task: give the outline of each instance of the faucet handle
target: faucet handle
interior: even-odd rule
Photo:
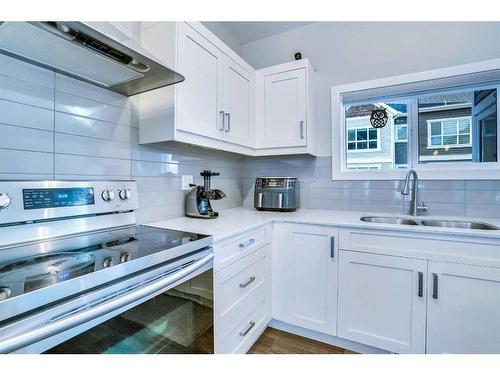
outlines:
[[[428,211],[428,207],[426,206],[424,202],[419,202],[417,206],[417,212],[426,212]]]

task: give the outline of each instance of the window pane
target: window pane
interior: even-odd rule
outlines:
[[[432,122],[431,125],[431,135],[441,135],[441,122]]]
[[[397,133],[395,124],[407,125],[407,102],[390,100],[392,101],[380,101],[356,105],[345,105],[345,130],[346,137],[345,156],[346,164],[343,169],[355,171],[383,169],[390,169],[401,168],[396,165],[396,156],[395,145],[402,140],[405,146],[400,146],[398,160],[404,160],[401,164],[406,162],[408,157],[406,144],[407,134],[406,126],[398,126],[401,130]],[[385,108],[388,116],[387,126],[379,129],[376,129],[371,126],[370,117],[373,110]],[[395,135],[401,134],[401,138]]]
[[[397,140],[406,140],[407,138],[407,127],[405,126],[398,126],[396,132],[396,136]]]
[[[399,142],[395,144],[395,163],[399,168],[403,168],[407,167],[408,149],[407,151],[408,143],[406,142]]]
[[[362,141],[367,140],[367,133],[368,129],[358,129],[357,132],[357,140],[359,141],[364,140]]]
[[[418,100],[418,147],[419,163],[485,162],[497,160],[496,143],[497,126],[496,121],[496,89],[477,90],[468,90],[420,96]],[[492,128],[494,133],[489,135]],[[493,127],[490,126],[493,120]]]

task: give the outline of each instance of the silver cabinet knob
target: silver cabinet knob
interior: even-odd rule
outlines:
[[[119,195],[120,199],[125,200],[129,199],[131,196],[131,189],[125,188],[119,191]]]
[[[113,190],[111,190],[107,189],[103,191],[101,195],[102,199],[107,202],[111,202],[115,197],[115,192],[114,194]]]
[[[0,209],[2,209],[6,208],[10,205],[11,201],[10,197],[6,194],[4,193],[0,193]]]

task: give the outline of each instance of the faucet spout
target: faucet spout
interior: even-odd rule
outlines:
[[[411,189],[410,215],[417,216],[421,212],[427,212],[427,207],[422,203],[418,203],[418,175],[416,171],[411,169],[406,173],[402,186],[401,184],[400,193],[403,195],[408,195],[410,191],[410,180],[413,175],[413,185]]]

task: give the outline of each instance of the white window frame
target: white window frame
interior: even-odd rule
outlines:
[[[466,89],[476,90],[490,88],[496,88],[500,94],[500,59],[494,59],[422,72],[402,75],[336,86],[331,88],[332,120],[332,180],[388,180],[403,179],[406,169],[359,171],[346,169],[346,147],[345,138],[347,134],[345,130],[343,96],[348,93],[352,97],[367,97],[366,102],[383,101],[389,98],[399,101],[405,98],[404,93],[413,93],[440,89],[439,92],[450,92],[465,91],[460,86],[466,85]],[[500,175],[500,156],[498,162],[482,163],[463,162],[445,163],[418,163],[418,135],[416,130],[408,126],[409,157],[408,162],[408,167],[416,170],[420,179],[437,179],[441,180],[462,179],[491,179]],[[414,124],[414,119],[418,114],[418,105],[415,100],[409,100],[407,110],[408,124]],[[497,126],[500,126],[500,111],[499,100],[497,95]],[[497,131],[497,155],[500,155],[500,131]],[[372,99],[368,99],[373,91],[378,94]],[[474,82],[495,82],[488,84],[474,84]]]
[[[362,153],[367,153],[380,152],[381,148],[380,129],[376,129],[377,131],[377,148],[358,149],[352,150],[346,149],[347,152],[351,154]],[[350,127],[345,129],[347,133],[350,130],[366,129],[367,129],[368,132],[371,128],[370,126],[358,126],[354,127]],[[366,141],[368,144],[369,140],[369,133],[368,135],[368,139]],[[347,143],[352,142],[353,141],[349,141],[347,136]],[[357,141],[356,139],[355,143],[361,142],[363,141]]]
[[[462,117],[457,117],[443,118],[427,120],[427,149],[442,149],[446,147],[451,148],[459,148],[472,147],[472,142],[465,144],[456,144],[448,145],[450,144],[444,145],[445,144],[437,145],[432,145],[432,140],[431,129],[432,123],[441,122],[441,140],[444,136],[442,131],[443,129],[443,122],[448,121],[456,121],[457,133],[455,134],[457,137],[460,135],[458,131],[458,121],[466,119],[470,120],[470,129],[469,133],[461,134],[464,135],[469,135],[469,140],[472,141],[472,116],[460,116]]]

